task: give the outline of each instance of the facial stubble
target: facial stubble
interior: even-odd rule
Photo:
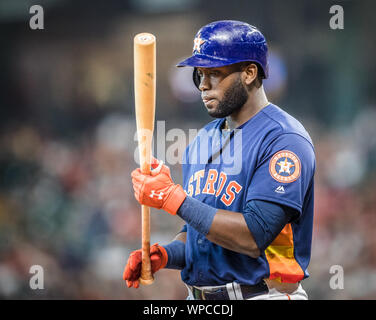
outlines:
[[[221,101],[219,101],[217,108],[212,111],[209,111],[209,115],[215,118],[224,118],[241,109],[246,102],[248,98],[248,94],[241,80],[240,75],[234,82],[225,92]]]

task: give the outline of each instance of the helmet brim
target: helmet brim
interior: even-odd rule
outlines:
[[[258,63],[261,67],[262,64],[257,60],[245,59],[221,59],[205,55],[196,54],[182,61],[175,66],[180,67],[193,67],[212,68],[221,67],[241,62],[246,62],[246,61]],[[268,78],[268,68],[267,65],[265,69],[261,68],[263,74],[263,78]]]
[[[175,66],[180,67],[198,67],[207,68],[220,67],[233,64],[235,63],[242,62],[242,60],[232,59],[221,59],[205,55],[202,55],[196,54],[182,61]]]

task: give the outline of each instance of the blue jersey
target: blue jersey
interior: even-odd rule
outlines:
[[[249,120],[231,132],[222,130],[225,119],[216,119],[200,130],[195,139],[186,149],[183,161],[183,188],[188,195],[215,208],[238,212],[244,212],[247,202],[254,200],[265,200],[293,208],[299,213],[298,217],[286,225],[281,232],[259,256],[255,258],[229,250],[211,242],[189,225],[186,226],[187,236],[185,256],[186,264],[181,273],[182,280],[189,285],[206,286],[222,285],[233,281],[244,284],[256,284],[265,278],[276,279],[282,282],[297,282],[309,276],[307,269],[310,260],[313,220],[315,156],[312,141],[303,126],[293,117],[275,105],[269,104]]]

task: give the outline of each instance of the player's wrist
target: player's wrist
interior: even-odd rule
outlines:
[[[158,245],[158,248],[161,254],[161,262],[160,266],[158,270],[161,269],[165,268],[167,264],[168,260],[168,254],[165,248],[165,247]]]
[[[182,270],[185,266],[185,244],[183,241],[179,240],[174,240],[174,241],[163,247],[166,253],[167,257],[165,268],[169,269],[173,269]]]
[[[210,229],[212,222],[217,211],[217,209],[187,195],[179,209],[176,215],[178,215],[198,232],[206,236]]]
[[[178,184],[174,184],[170,192],[168,197],[165,202],[163,206],[163,209],[167,212],[173,215],[176,215],[179,209],[186,198],[187,196],[184,190],[181,185]]]

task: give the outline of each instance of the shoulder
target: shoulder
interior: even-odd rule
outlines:
[[[313,143],[311,138],[309,134],[301,123],[301,122],[288,113],[277,106],[273,104],[271,104],[261,110],[261,111],[265,117],[269,119],[269,120],[273,125],[274,138],[275,138],[281,135],[287,135],[291,137],[291,139],[301,141],[303,140],[296,137],[299,136],[305,140],[313,147]]]
[[[277,106],[271,104],[262,110],[264,114],[273,124],[273,130],[269,136],[264,141],[261,162],[266,161],[276,161],[280,158],[290,158],[295,161],[298,160],[305,164],[306,168],[311,168],[314,172],[315,168],[315,153],[312,139],[302,124],[292,116]]]

